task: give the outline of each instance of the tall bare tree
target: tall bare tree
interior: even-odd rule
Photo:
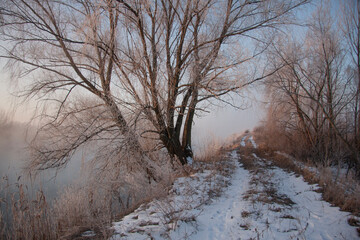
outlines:
[[[268,83],[272,94],[272,100],[286,106],[291,112],[286,122],[296,130],[301,132],[304,140],[313,151],[313,156],[327,164],[341,150],[341,146],[345,146],[351,154],[352,162],[359,166],[359,156],[350,139],[346,139],[349,126],[344,125],[344,118],[347,114],[348,107],[354,100],[351,90],[351,78],[347,73],[349,63],[346,59],[347,53],[340,34],[336,31],[335,24],[329,13],[331,8],[321,5],[311,18],[307,34],[304,40],[289,40],[279,41],[272,49],[269,59],[276,68],[281,68]]]
[[[262,32],[268,29],[276,30],[285,23],[290,23],[292,11],[308,1],[304,0],[292,1],[250,1],[180,0],[134,1],[114,0],[91,1],[63,0],[6,0],[6,7],[1,8],[2,21],[1,36],[3,43],[1,57],[8,59],[8,66],[12,70],[14,79],[18,79],[25,88],[23,96],[31,98],[37,96],[45,108],[40,113],[40,127],[33,146],[37,154],[32,166],[37,169],[65,166],[76,149],[90,141],[101,141],[110,158],[134,158],[127,167],[143,169],[151,177],[156,178],[153,163],[147,148],[142,144],[142,138],[152,138],[171,155],[179,159],[182,164],[186,164],[188,157],[192,156],[191,143],[191,133],[195,114],[213,100],[226,101],[225,97],[245,86],[274,72],[261,71],[238,74],[247,64],[261,54],[262,50],[249,45],[250,40],[263,41]],[[45,133],[52,138],[43,138],[41,133]]]
[[[125,25],[126,29],[138,29],[130,34],[126,44],[122,49],[127,49],[124,57],[118,59],[127,58],[127,66],[118,66],[126,80],[123,84],[131,91],[130,96],[135,96],[133,101],[139,104],[144,111],[144,115],[152,124],[153,128],[151,132],[157,135],[171,155],[176,155],[184,165],[192,154],[191,145],[191,138],[192,126],[195,113],[203,108],[202,103],[213,99],[224,100],[223,96],[237,91],[245,85],[262,78],[269,73],[265,73],[243,80],[241,75],[234,76],[235,71],[241,66],[253,59],[261,51],[246,55],[242,53],[245,46],[240,42],[247,38],[259,38],[259,31],[276,28],[288,20],[291,11],[305,2],[263,1],[256,2],[250,1],[164,1],[155,2],[123,3],[123,14],[127,20]],[[140,88],[135,87],[133,81],[137,81]],[[137,42],[129,44],[134,38]]]
[[[354,66],[354,83],[356,87],[355,99],[354,118],[354,132],[356,135],[355,139],[356,143],[358,149],[360,149],[360,4],[359,0],[352,0],[350,1],[343,1],[342,4],[343,8],[342,19],[342,25],[343,31],[347,40],[349,53],[350,53]]]

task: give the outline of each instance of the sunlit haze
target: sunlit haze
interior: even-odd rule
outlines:
[[[195,145],[199,144],[199,142],[213,138],[223,140],[234,134],[240,133],[248,129],[253,129],[259,122],[263,116],[264,110],[262,105],[258,98],[256,100],[253,95],[252,97],[250,97],[246,106],[240,109],[230,106],[213,107],[210,113],[205,113],[202,115],[197,117],[194,122],[194,127],[193,140]],[[35,108],[35,101],[29,102],[23,102],[15,96],[15,89],[10,88],[10,80],[9,74],[2,64],[0,74],[0,106],[1,114],[7,114],[13,121],[27,123],[33,115],[33,112]],[[243,99],[239,99],[238,105],[243,105]]]

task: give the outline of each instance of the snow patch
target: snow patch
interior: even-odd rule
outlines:
[[[247,142],[249,143],[250,142],[253,148],[257,148],[257,145],[255,141],[254,140],[253,136],[251,135],[246,134],[246,135],[242,137],[240,144],[240,146],[245,147]]]
[[[243,196],[246,192],[248,190],[250,175],[248,171],[240,167],[236,151],[233,151],[229,157],[236,162],[236,169],[232,178],[231,183],[222,196],[213,200],[212,204],[204,206],[201,210],[201,214],[196,219],[196,225],[188,224],[182,224],[174,231],[170,235],[170,239],[184,239],[184,232],[188,232],[189,239],[199,240],[210,239],[240,239],[238,219],[242,218],[240,213],[247,207],[242,200]]]
[[[189,156],[186,158],[187,160],[188,165],[192,165],[193,163],[193,158]]]
[[[253,138],[253,136],[251,136],[250,135],[249,140],[254,148],[256,149],[257,147],[257,145]]]
[[[86,231],[81,234],[82,237],[95,237],[96,236],[95,232],[90,230],[91,231]]]
[[[245,141],[248,136],[247,135],[243,137],[240,143],[241,146],[243,147],[247,146],[246,145]]]
[[[226,176],[220,175],[216,170],[204,170],[194,174],[190,177],[183,177],[179,178],[175,181],[171,190],[166,198],[155,200],[146,205],[142,205],[132,213],[124,217],[121,221],[112,223],[115,233],[111,239],[149,239],[150,236],[155,239],[183,239],[183,237],[196,232],[198,222],[197,220],[204,210],[204,206],[209,205],[215,200],[217,196],[231,180],[230,176]],[[231,155],[235,165],[236,153]],[[228,172],[232,172],[233,168],[229,167]]]

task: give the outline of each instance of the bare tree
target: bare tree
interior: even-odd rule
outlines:
[[[35,169],[44,169],[64,166],[79,147],[92,140],[107,139],[117,143],[109,157],[120,157],[115,155],[121,153],[130,153],[135,155],[129,166],[131,168],[139,167],[153,176],[153,172],[148,165],[152,162],[144,155],[134,131],[130,126],[130,122],[126,119],[123,105],[110,90],[110,86],[115,82],[113,71],[114,62],[112,56],[107,53],[115,51],[115,44],[116,28],[119,15],[109,1],[95,3],[88,1],[9,1],[9,7],[2,9],[5,25],[2,29],[2,36],[5,43],[3,47],[3,57],[8,59],[8,65],[13,71],[14,77],[22,81],[29,81],[21,95],[29,98],[37,96],[44,100],[39,117],[40,127],[32,145],[34,156],[31,167]],[[93,98],[85,104],[81,97],[86,92],[86,99]]]
[[[153,129],[147,132],[158,136],[164,146],[170,154],[178,157],[182,164],[186,164],[187,158],[192,156],[191,143],[191,136],[193,120],[197,111],[204,110],[204,104],[215,100],[225,101],[224,96],[236,92],[244,86],[262,78],[269,73],[262,72],[255,77],[244,74],[238,74],[237,70],[260,54],[261,49],[250,54],[244,54],[244,44],[240,44],[248,38],[259,38],[259,32],[268,29],[276,29],[287,20],[291,11],[305,2],[263,1],[256,2],[250,1],[169,1],[162,1],[158,2],[142,2],[130,4],[120,1],[123,5],[122,13],[127,20],[124,24],[126,29],[138,29],[129,34],[127,42],[122,49],[126,49],[125,56],[117,59],[126,59],[127,65],[118,66],[124,79],[123,83],[135,102],[142,108],[144,117],[152,123]]]
[[[351,154],[352,161],[358,165],[358,154],[351,141],[346,137],[349,126],[343,125],[348,108],[354,99],[350,86],[351,77],[347,74],[348,62],[346,58],[346,52],[340,35],[334,29],[335,22],[331,18],[328,8],[321,5],[311,18],[308,31],[305,39],[302,44],[297,40],[281,41],[272,48],[269,59],[276,68],[281,68],[272,78],[268,84],[272,95],[272,101],[281,102],[291,113],[285,123],[294,129],[301,132],[310,149],[314,150],[313,155],[327,164],[340,150],[338,146],[345,146]]]
[[[358,149],[360,149],[360,97],[360,4],[358,0],[353,0],[349,1],[342,1],[343,8],[342,19],[342,26],[344,34],[347,40],[349,53],[350,53],[354,66],[354,82],[356,89],[355,97],[354,118],[354,128],[355,138],[356,144]]]
[[[147,172],[150,178],[156,178],[154,161],[141,143],[141,137],[152,138],[172,156],[176,156],[185,165],[188,157],[192,156],[191,143],[192,126],[195,114],[200,110],[206,110],[206,106],[214,99],[227,102],[226,96],[259,79],[266,77],[273,72],[261,71],[238,74],[245,64],[255,59],[263,51],[248,44],[250,40],[262,41],[261,32],[267,29],[275,30],[285,23],[289,23],[292,11],[308,1],[242,1],[188,0],[130,1],[116,0],[88,1],[66,0],[62,1],[48,0],[6,0],[6,7],[1,8],[2,21],[1,38],[3,42],[1,57],[8,59],[8,67],[13,71],[13,79],[18,79],[25,88],[21,95],[28,98],[37,97],[44,110],[40,111],[39,130],[33,145],[36,157],[32,165],[36,170],[64,166],[79,147],[91,141],[102,142],[108,158],[124,159],[129,169],[136,168]]]

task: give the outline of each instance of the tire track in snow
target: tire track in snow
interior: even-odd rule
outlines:
[[[250,171],[251,177],[250,186],[245,198],[249,203],[246,217],[248,220],[244,222],[244,231],[238,233],[241,239],[317,239],[321,240],[326,239],[359,239],[355,228],[348,225],[347,220],[350,215],[350,213],[340,211],[338,207],[332,207],[329,203],[322,200],[320,193],[315,192],[317,185],[311,185],[305,182],[303,178],[292,173],[287,172],[277,167],[273,166],[271,161],[259,157],[250,148],[240,149],[240,156],[245,168]]]
[[[256,147],[254,139],[247,135],[246,146],[229,153],[229,160],[233,162],[234,171],[231,176],[230,185],[219,195],[200,207],[187,208],[182,212],[178,212],[184,219],[166,224],[160,220],[164,215],[158,211],[158,206],[164,206],[160,200],[158,204],[150,203],[147,208],[138,210],[124,218],[122,222],[114,223],[116,234],[112,239],[189,239],[198,240],[212,239],[216,240],[249,239],[313,239],[317,240],[346,239],[358,239],[356,229],[346,224],[349,213],[340,211],[337,207],[331,207],[329,203],[321,200],[321,195],[314,191],[317,187],[307,183],[300,177],[272,165],[271,161],[258,157],[255,150],[251,146]],[[208,172],[197,173],[191,178],[180,178],[174,185],[177,195],[169,196],[173,207],[176,211],[178,204],[178,200],[191,206],[198,206],[190,202],[194,199],[204,199],[200,194],[206,192],[213,183],[205,180],[212,175]],[[195,195],[186,196],[186,192],[182,191],[187,184],[193,188]],[[190,216],[190,222],[182,216]],[[143,223],[152,222],[152,226]]]
[[[241,213],[245,208],[243,200],[243,196],[246,192],[248,190],[250,175],[248,171],[241,167],[241,165],[238,161],[239,157],[236,151],[232,151],[230,156],[232,161],[235,161],[236,169],[231,180],[231,184],[221,197],[215,200],[211,205],[204,207],[202,215],[197,218],[198,230],[190,239],[197,239],[201,240],[208,239],[238,239],[239,235],[240,223]]]

